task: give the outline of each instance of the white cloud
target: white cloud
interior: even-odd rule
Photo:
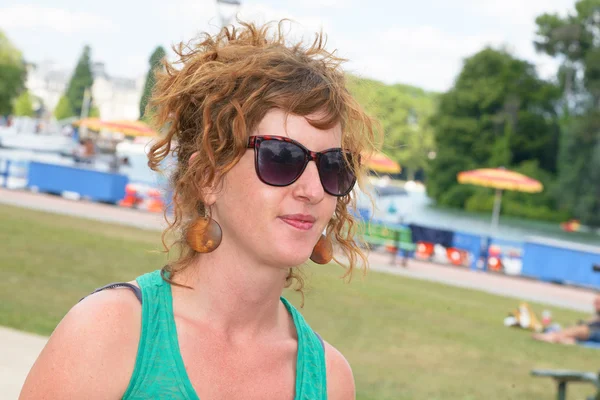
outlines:
[[[181,23],[192,22],[198,23],[202,20],[207,20],[210,16],[214,16],[216,22],[217,14],[217,6],[215,2],[210,0],[173,0],[170,6],[162,8],[158,7],[152,11],[158,14],[163,18]],[[181,11],[185,9],[185,13]]]
[[[319,9],[321,10],[325,8],[332,9],[340,9],[349,7],[353,6],[352,1],[346,0],[302,0],[294,5],[307,9]]]
[[[574,0],[505,0],[501,2],[494,0],[470,0],[468,6],[483,16],[496,18],[499,20],[507,20],[507,29],[517,24],[528,25],[534,25],[536,16],[546,13],[559,13],[565,15],[567,11],[574,8]]]
[[[501,2],[494,0],[468,0],[475,11],[485,18],[498,21],[506,21],[506,36],[505,41],[511,43],[510,48],[515,56],[525,59],[535,64],[539,75],[545,79],[554,79],[560,61],[546,55],[537,53],[533,44],[537,28],[534,20],[539,16],[546,13],[551,14],[556,13],[565,16],[574,10],[574,0],[505,0]]]
[[[259,24],[287,19],[292,21],[285,26],[287,38],[294,39],[305,38],[309,40],[313,38],[314,33],[322,30],[327,33],[331,33],[331,24],[329,20],[315,15],[305,15],[301,16],[295,15],[284,8],[276,8],[264,3],[247,4],[243,2],[241,7],[223,6],[217,7],[213,0],[177,0],[172,7],[168,8],[164,15],[174,25],[172,31],[177,31],[176,36],[177,40],[187,41],[196,37],[198,33],[207,30],[215,34],[221,23],[220,14],[230,19],[230,23],[235,23],[235,16],[243,21],[249,21]],[[337,0],[322,0],[333,5]],[[182,9],[186,9],[186,13],[180,13]]]
[[[292,21],[289,27],[293,36],[312,36],[314,32],[320,31],[322,29],[326,32],[330,31],[331,24],[329,20],[323,17],[310,15],[301,17],[293,14],[286,9],[274,8],[265,4],[254,4],[245,8],[243,4],[239,14],[242,19],[259,23],[275,21],[279,21],[283,19],[288,19]]]
[[[545,12],[565,12],[573,7],[573,0],[456,0],[451,6],[442,0],[423,2],[396,1],[389,5],[389,12],[406,16],[399,22],[380,17],[379,11],[354,0],[243,0],[237,14],[242,19],[259,23],[287,18],[293,21],[286,36],[292,40],[302,37],[309,41],[315,32],[322,29],[328,36],[328,50],[338,49],[340,56],[351,59],[346,68],[356,73],[391,83],[401,82],[424,87],[431,90],[447,90],[461,69],[463,59],[474,54],[488,44],[495,46],[506,45],[517,56],[535,63],[542,76],[551,77],[556,69],[556,60],[536,54],[532,44],[535,31],[535,17]],[[138,19],[129,21],[125,11],[113,15],[95,15],[82,1],[66,0],[63,8],[45,6],[43,0],[25,0],[27,4],[0,7],[0,24],[22,48],[26,57],[39,60],[59,53],[55,43],[44,42],[44,32],[81,33],[90,36],[95,58],[105,60],[116,75],[135,75],[146,72],[148,54],[132,55],[126,33],[149,31],[143,38],[138,35],[135,40],[147,40],[136,47],[150,50],[158,43],[162,43],[170,54],[170,45],[192,39],[203,31],[216,32],[220,25],[219,11],[227,15],[236,11],[235,7],[217,7],[215,0],[173,0],[169,7],[161,7],[159,0],[148,0],[148,7],[140,11]],[[80,35],[65,35],[64,48],[68,40],[71,52],[80,52]],[[442,13],[445,19],[441,19],[427,12],[435,3],[445,4]],[[107,9],[116,9],[121,0],[105,0]],[[72,55],[65,51],[61,58],[70,59]],[[118,30],[121,37],[107,34]]]
[[[125,76],[129,77],[138,78],[145,75],[149,67],[149,56],[144,54],[138,53],[135,53],[126,55],[121,61],[120,69],[119,73]],[[100,57],[96,57],[100,59]]]
[[[425,56],[430,56],[436,58],[440,56],[467,54],[478,50],[487,44],[491,44],[501,42],[502,38],[497,35],[458,35],[445,32],[435,27],[425,25],[414,27],[388,29],[380,34],[381,40],[378,42],[387,46],[391,45],[396,46],[398,50],[408,51]]]
[[[463,59],[482,49],[485,45],[496,45],[502,42],[501,36],[491,35],[454,35],[431,26],[419,26],[387,29],[371,36],[369,40],[336,40],[341,55],[350,59],[347,70],[363,76],[378,77],[387,83],[407,83],[438,91],[447,90],[460,70]]]
[[[0,26],[9,29],[13,28],[36,29],[45,29],[57,31],[63,33],[71,33],[87,31],[102,32],[113,32],[117,30],[116,25],[109,19],[89,13],[56,8],[30,5],[18,5],[5,8],[0,8]]]

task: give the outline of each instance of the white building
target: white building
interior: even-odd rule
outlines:
[[[139,105],[146,77],[142,76],[135,79],[114,77],[107,74],[103,63],[98,62],[93,65],[92,70],[94,77],[94,83],[92,89],[92,95],[95,104],[98,108],[100,113],[100,117],[105,120],[137,120],[139,117]]]
[[[107,120],[135,120],[139,118],[139,104],[145,81],[145,76],[134,79],[109,76],[103,63],[97,62],[92,65],[92,72],[94,76],[94,83],[92,87],[92,96],[95,104],[98,108],[102,119]],[[36,64],[29,64],[26,86],[30,93],[43,103],[46,115],[52,114],[61,96],[65,93],[72,71],[67,70],[50,61],[46,61]]]
[[[55,63],[51,61],[46,61],[36,64],[27,64],[27,74],[26,87],[31,94],[39,99],[43,105],[45,114],[52,114],[60,98],[65,91],[70,77],[69,72],[61,68]]]

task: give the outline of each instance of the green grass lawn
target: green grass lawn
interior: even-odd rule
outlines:
[[[502,327],[502,319],[518,304],[515,300],[449,286],[371,272],[363,279],[359,274],[349,285],[340,281],[341,267],[331,266],[311,266],[307,272],[309,285],[303,313],[315,330],[344,353],[354,369],[358,399],[550,399],[555,397],[555,386],[550,380],[529,377],[531,368],[563,368],[594,371],[600,369],[600,350],[544,344],[532,341],[527,332]],[[140,274],[161,267],[167,258],[160,251],[160,232],[148,231],[0,205],[0,274],[0,325],[48,335],[71,306],[93,289],[113,281],[131,280]],[[568,323],[587,316],[578,313],[545,306],[552,311],[556,321]],[[574,385],[569,398],[582,398],[591,392],[591,387]],[[287,293],[288,297],[298,306],[301,300],[296,293]],[[534,304],[534,309],[539,312],[544,308]]]

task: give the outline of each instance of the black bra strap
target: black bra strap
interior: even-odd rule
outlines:
[[[142,303],[142,294],[140,288],[132,284],[125,282],[118,282],[116,283],[112,283],[96,289],[91,293],[88,296],[92,294],[99,292],[106,289],[112,289],[121,287],[125,287],[131,289],[134,293],[138,300]],[[86,296],[79,300],[80,301],[87,297],[87,296]]]
[[[318,338],[321,343],[322,346],[325,351],[325,346],[324,341],[320,335],[315,331],[313,331]]]

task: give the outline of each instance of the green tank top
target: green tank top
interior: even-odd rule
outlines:
[[[173,312],[171,285],[163,280],[158,270],[136,278],[142,294],[142,323],[140,340],[133,374],[123,399],[153,399],[162,398],[195,400],[199,399],[189,379],[180,353]],[[295,400],[327,400],[325,357],[323,345],[320,339],[307,323],[302,316],[283,296],[281,300],[292,316],[297,331],[298,341],[298,349],[296,365]]]

